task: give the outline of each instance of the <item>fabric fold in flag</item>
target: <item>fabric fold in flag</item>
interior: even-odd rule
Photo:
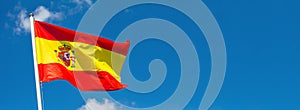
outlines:
[[[75,31],[64,28],[51,24],[39,21],[34,22],[35,31],[35,35],[38,65],[40,80],[42,82],[49,82],[55,80],[65,80],[69,82],[78,89],[86,91],[109,91],[118,90],[126,87],[127,85],[121,83],[120,73],[130,45],[130,41],[122,42],[115,42],[101,37]]]

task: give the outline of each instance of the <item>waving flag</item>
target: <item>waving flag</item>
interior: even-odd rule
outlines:
[[[81,90],[88,91],[107,91],[118,90],[126,87],[126,85],[122,84],[120,74],[121,69],[127,54],[130,43],[127,41],[123,43],[118,43],[107,39],[92,35],[78,32],[57,26],[43,22],[39,21],[34,21],[34,26],[36,45],[36,49],[38,66],[40,81],[43,82],[48,82],[59,79],[66,80],[76,87]]]

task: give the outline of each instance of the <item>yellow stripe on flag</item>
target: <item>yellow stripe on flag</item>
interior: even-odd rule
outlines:
[[[125,57],[124,55],[116,53],[112,51],[104,49],[100,47],[93,45],[76,42],[64,41],[56,41],[44,39],[45,38],[36,37],[36,45],[38,57],[38,64],[44,64],[59,63],[65,66],[67,70],[76,71],[105,71],[111,74],[114,78],[120,82],[121,82],[120,73],[120,72],[122,68],[122,64],[124,63]],[[72,59],[69,59],[71,64],[69,65],[71,66],[66,66],[65,62],[59,57],[64,57],[64,55],[58,53],[63,52],[63,49],[60,50],[59,47],[63,47],[64,45],[68,46],[72,49],[64,53],[68,53]]]

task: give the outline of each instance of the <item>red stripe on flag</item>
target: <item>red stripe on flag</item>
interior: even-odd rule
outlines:
[[[118,90],[127,87],[127,85],[122,84],[107,72],[103,71],[96,72],[94,71],[71,71],[67,69],[62,65],[58,63],[54,63],[50,64],[38,64],[40,79],[41,82],[49,82],[53,80],[57,80],[61,79],[66,80],[79,89],[85,91],[109,91]]]
[[[114,42],[110,40],[97,36],[92,35],[84,33],[78,32],[54,25],[39,21],[35,21],[34,24],[36,37],[38,37],[50,40],[67,41],[76,42],[87,43],[85,44],[95,45],[103,48],[109,50],[116,52],[120,54],[127,55],[128,51],[128,48],[130,44],[130,41],[127,41],[123,43]]]

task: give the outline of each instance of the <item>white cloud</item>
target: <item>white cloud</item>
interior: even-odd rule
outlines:
[[[49,19],[52,20],[62,20],[63,16],[62,12],[52,12],[47,9],[43,6],[39,6],[34,12],[35,16],[35,19],[42,21],[45,21]]]
[[[41,21],[48,21],[46,22],[59,21],[65,19],[66,17],[75,15],[79,13],[82,13],[85,9],[89,7],[93,4],[93,0],[69,0],[69,1],[76,6],[68,5],[67,5],[63,2],[56,2],[50,1],[50,5],[48,8],[44,6],[39,6],[33,11],[29,11],[34,13],[35,15],[35,19]],[[8,29],[13,29],[14,33],[14,34],[19,35],[30,32],[30,27],[29,12],[26,8],[22,7],[20,2],[18,2],[18,3],[15,7],[6,14],[7,18],[9,18],[9,22],[6,22],[3,26]],[[52,10],[49,10],[49,8],[59,10],[56,12]]]
[[[11,13],[8,13],[7,16],[8,17],[11,19],[16,19],[15,22],[16,27],[14,28],[14,32],[19,35],[20,33],[25,32],[29,32],[30,30],[30,22],[28,13],[26,9],[23,9],[19,7],[21,6],[15,6],[18,7],[18,10],[20,10],[17,16],[17,18],[13,17]],[[46,7],[42,6],[40,6],[36,8],[34,12],[35,16],[35,19],[40,21],[53,20],[61,20],[63,19],[63,15],[62,12],[53,12],[49,11]]]
[[[76,110],[120,110],[121,108],[116,106],[116,104],[112,102],[107,99],[102,99],[105,101],[102,103],[98,102],[96,99],[92,98],[93,99],[88,99],[86,103],[86,104]]]
[[[65,9],[68,10],[67,14],[69,15],[73,15],[81,12],[88,7],[90,7],[93,3],[93,1],[91,0],[70,0],[70,2],[75,4],[75,7],[65,6],[63,6],[67,8]]]
[[[21,10],[17,17],[17,20],[15,21],[16,27],[15,26],[14,31],[18,34],[19,34],[23,31],[28,32],[30,31],[30,22],[28,17],[27,16],[29,15],[26,15],[27,11],[23,9],[24,10]]]
[[[76,5],[81,5],[86,4],[90,6],[92,5],[92,1],[90,0],[71,0],[71,2],[78,4]]]

